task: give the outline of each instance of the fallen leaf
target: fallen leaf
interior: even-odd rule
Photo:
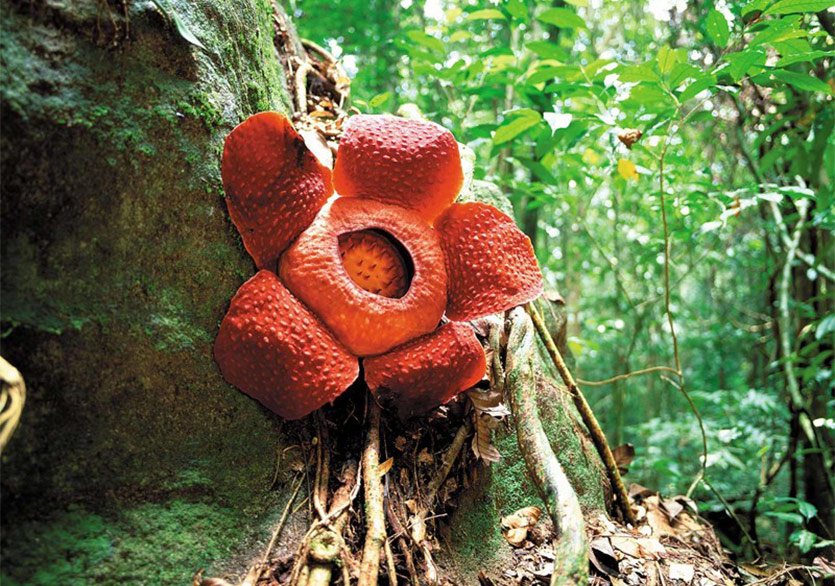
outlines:
[[[665,547],[655,538],[641,538],[636,540],[636,541],[647,558],[652,559],[658,559],[666,553]]]
[[[334,162],[333,154],[323,134],[319,131],[315,129],[301,129],[298,132],[307,147],[316,157],[320,164],[332,170]]]
[[[684,510],[684,506],[676,500],[672,499],[662,499],[660,503],[660,508],[667,516],[671,522]]]
[[[636,483],[630,485],[628,496],[634,499],[643,499],[655,494],[656,492]]]
[[[690,584],[694,576],[694,566],[690,564],[670,563],[669,577],[674,580],[682,580],[686,584]]]
[[[474,454],[479,458],[489,463],[501,460],[501,455],[492,443],[492,432],[498,425],[498,420],[489,415],[477,411],[476,416],[475,437],[473,438],[472,447]]]
[[[393,463],[393,456],[379,465],[378,470],[380,478],[381,477],[388,473],[392,467]]]
[[[635,446],[629,443],[625,443],[615,448],[612,453],[616,464],[623,475],[628,471],[628,467],[635,457]]]
[[[501,527],[504,538],[512,545],[518,547],[524,543],[527,537],[528,530],[536,525],[541,515],[541,509],[534,506],[521,508],[511,515],[506,516],[501,519]]]
[[[614,535],[609,537],[613,547],[622,553],[634,558],[639,558],[641,555],[640,547],[635,539],[628,536],[620,535]]]
[[[589,556],[589,560],[592,564],[600,573],[612,576],[619,576],[619,564],[609,539],[605,537],[598,537],[591,542]]]

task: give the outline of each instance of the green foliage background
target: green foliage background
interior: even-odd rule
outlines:
[[[353,78],[354,106],[365,112],[396,112],[401,105],[415,103],[427,117],[445,125],[478,154],[476,177],[498,181],[514,201],[518,222],[533,240],[549,286],[563,295],[570,309],[570,338],[579,377],[592,382],[645,368],[664,366],[675,372],[661,370],[585,389],[614,446],[629,441],[638,453],[626,478],[673,494],[692,490],[704,512],[717,523],[728,546],[750,556],[758,549],[785,557],[814,556],[833,543],[832,481],[834,286],[835,79],[835,13],[829,0],[684,1],[518,0],[430,0],[292,0],[290,7],[302,35],[334,50]],[[629,149],[620,138],[632,129],[643,134]],[[699,411],[707,440],[707,460],[695,411]]]

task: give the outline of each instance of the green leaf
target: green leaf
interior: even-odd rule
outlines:
[[[798,73],[780,69],[772,72],[775,77],[802,91],[819,92],[829,94],[833,94],[833,90],[827,83],[816,77],[803,73]]]
[[[687,63],[679,63],[674,66],[669,78],[669,84],[671,88],[676,88],[685,80],[689,78],[695,79],[699,79],[706,76],[700,69]]]
[[[710,88],[715,85],[716,81],[713,77],[704,77],[706,78],[698,79],[685,88],[679,95],[679,101],[683,103],[692,99],[701,92],[706,89]]]
[[[825,336],[835,331],[835,314],[829,314],[818,324],[815,333],[815,337],[817,341],[821,340]]]
[[[772,517],[785,522],[796,525],[803,525],[803,516],[797,513],[790,512],[776,511],[768,511],[764,514],[767,516]]]
[[[499,10],[495,9],[482,9],[471,13],[467,15],[467,20],[471,21],[480,20],[501,19],[505,19],[505,15]]]
[[[430,35],[423,31],[417,30],[406,31],[407,37],[414,42],[430,49],[438,53],[444,53],[444,46],[442,41]]]
[[[511,15],[515,18],[520,20],[527,21],[528,13],[528,9],[524,1],[525,0],[507,0],[506,8]]]
[[[785,67],[785,66],[800,62],[809,62],[821,58],[835,55],[835,51],[825,51],[817,50],[805,53],[801,53],[782,57],[775,65],[775,67]]]
[[[566,3],[572,5],[580,7],[587,7],[588,5],[588,0],[566,0]]]
[[[723,48],[726,46],[730,37],[730,30],[726,19],[722,13],[713,8],[707,15],[705,23],[707,33],[709,37],[718,47]]]
[[[806,501],[802,500],[798,500],[797,504],[799,512],[804,516],[807,521],[813,519],[817,514],[817,508],[812,504]]]
[[[616,70],[618,74],[620,81],[625,82],[656,81],[661,81],[659,76],[650,63],[645,63],[643,64],[628,66],[622,66]]]
[[[780,0],[763,12],[765,15],[774,14],[781,15],[802,12],[817,12],[826,10],[835,5],[835,1],[831,0]]]
[[[741,13],[743,17],[751,13],[761,12],[770,2],[772,0],[754,0],[747,4],[742,8]]]
[[[547,41],[535,41],[526,44],[527,48],[534,53],[539,56],[546,59],[555,59],[563,61],[568,59],[568,54],[565,50],[561,48],[555,43]]]
[[[658,53],[657,58],[659,70],[664,74],[669,73],[675,65],[686,60],[686,53],[680,49],[673,49],[666,45],[661,47]]]
[[[766,60],[765,52],[759,47],[744,50],[738,53],[734,53],[727,56],[729,64],[728,70],[734,82],[738,82],[754,65],[764,65]]]
[[[466,31],[459,30],[455,32],[450,36],[449,41],[453,43],[456,42],[468,39],[472,36],[470,32]]]
[[[752,47],[766,43],[771,43],[787,39],[807,35],[806,31],[799,30],[800,20],[800,16],[794,16],[768,21],[767,25],[752,38],[749,44]]]
[[[656,111],[659,109],[667,107],[672,104],[672,99],[668,92],[663,89],[660,84],[649,82],[642,82],[630,89],[630,99],[634,100],[642,104],[646,109]]]
[[[794,55],[797,54],[810,52],[814,50],[806,39],[798,38],[775,42],[771,45],[779,51],[782,56]]]
[[[795,544],[801,553],[806,553],[814,547],[819,538],[816,534],[804,529],[800,529],[792,533],[789,538],[790,543]]]
[[[375,108],[379,107],[385,103],[389,100],[391,96],[391,92],[385,92],[375,96],[370,99],[368,103],[370,107]]]
[[[541,115],[537,111],[529,109],[521,109],[508,113],[508,118],[497,128],[493,138],[493,143],[497,145],[505,143],[511,140],[539,123],[541,119]]]
[[[556,26],[560,28],[587,28],[584,20],[574,12],[565,8],[550,8],[537,17],[542,22]]]

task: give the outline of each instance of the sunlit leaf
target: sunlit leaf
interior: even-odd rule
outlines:
[[[764,11],[764,14],[788,14],[802,12],[817,12],[826,10],[831,7],[835,6],[835,1],[831,0],[780,0]]]
[[[658,53],[657,59],[659,70],[664,74],[669,73],[677,63],[682,62],[685,58],[685,54],[683,50],[673,49],[666,45],[661,47]]]
[[[480,20],[501,19],[505,19],[505,15],[500,10],[494,9],[481,9],[468,14],[467,19],[471,21]]]
[[[807,62],[816,60],[825,57],[830,57],[835,55],[835,51],[828,51],[816,50],[804,53],[800,53],[782,57],[775,65],[775,67],[785,67],[785,66],[800,62]]]
[[[800,16],[792,16],[768,21],[765,27],[756,34],[750,41],[749,46],[752,47],[766,43],[771,43],[799,36],[805,36],[807,32],[798,29],[800,22]]]
[[[511,140],[537,124],[541,119],[541,115],[534,110],[528,109],[522,109],[509,113],[509,118],[502,123],[497,129],[493,137],[493,143],[497,145],[505,143]]]
[[[439,39],[430,35],[423,31],[418,30],[406,31],[407,37],[414,42],[426,47],[433,51],[440,53],[444,53],[444,47],[443,42]]]
[[[562,61],[568,58],[568,53],[557,44],[549,41],[535,41],[533,42],[527,43],[526,47],[535,54],[546,59],[556,59]]]
[[[370,99],[368,103],[370,107],[375,108],[379,107],[385,103],[389,100],[391,96],[391,92],[385,92],[375,96]]]
[[[655,81],[660,81],[660,77],[651,64],[647,63],[629,66],[622,66],[617,69],[618,76],[621,81],[626,82]]]
[[[521,20],[527,20],[528,14],[528,10],[524,0],[507,0],[506,8],[511,15],[515,18]]]
[[[722,13],[713,8],[708,14],[705,21],[705,25],[708,36],[717,46],[723,48],[727,45],[730,35],[730,30],[726,19]]]
[[[618,173],[623,179],[628,180],[636,180],[639,178],[635,164],[630,161],[625,159],[620,159],[617,166]]]
[[[760,66],[765,64],[766,58],[765,52],[760,48],[757,47],[728,55],[727,59],[729,64],[728,70],[734,82],[737,82],[748,73],[750,69],[756,65]]]
[[[818,324],[815,332],[815,336],[816,340],[821,340],[825,336],[835,331],[835,314],[829,314]]]
[[[832,95],[834,90],[825,82],[818,78],[807,74],[779,69],[772,72],[775,77],[789,84],[795,88],[803,91],[820,92]]]
[[[551,24],[560,28],[586,28],[585,21],[573,11],[565,8],[550,8],[538,16],[537,19],[547,24]]]

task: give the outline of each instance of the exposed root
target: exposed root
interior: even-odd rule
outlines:
[[[380,456],[380,431],[381,411],[373,396],[369,392],[367,396],[368,414],[368,433],[362,459],[365,488],[365,507],[366,535],[359,576],[358,586],[377,586],[381,550],[386,537],[386,532],[383,508],[383,490],[379,472]]]
[[[558,535],[555,551],[554,571],[551,578],[551,585],[579,586],[588,583],[588,549],[583,518],[578,499],[551,447],[538,415],[535,396],[536,388],[536,352],[534,328],[530,318],[519,308],[510,313],[510,329],[507,346],[506,371],[506,388],[509,394],[516,427],[519,446],[529,472],[533,478],[547,511],[553,522]]]

